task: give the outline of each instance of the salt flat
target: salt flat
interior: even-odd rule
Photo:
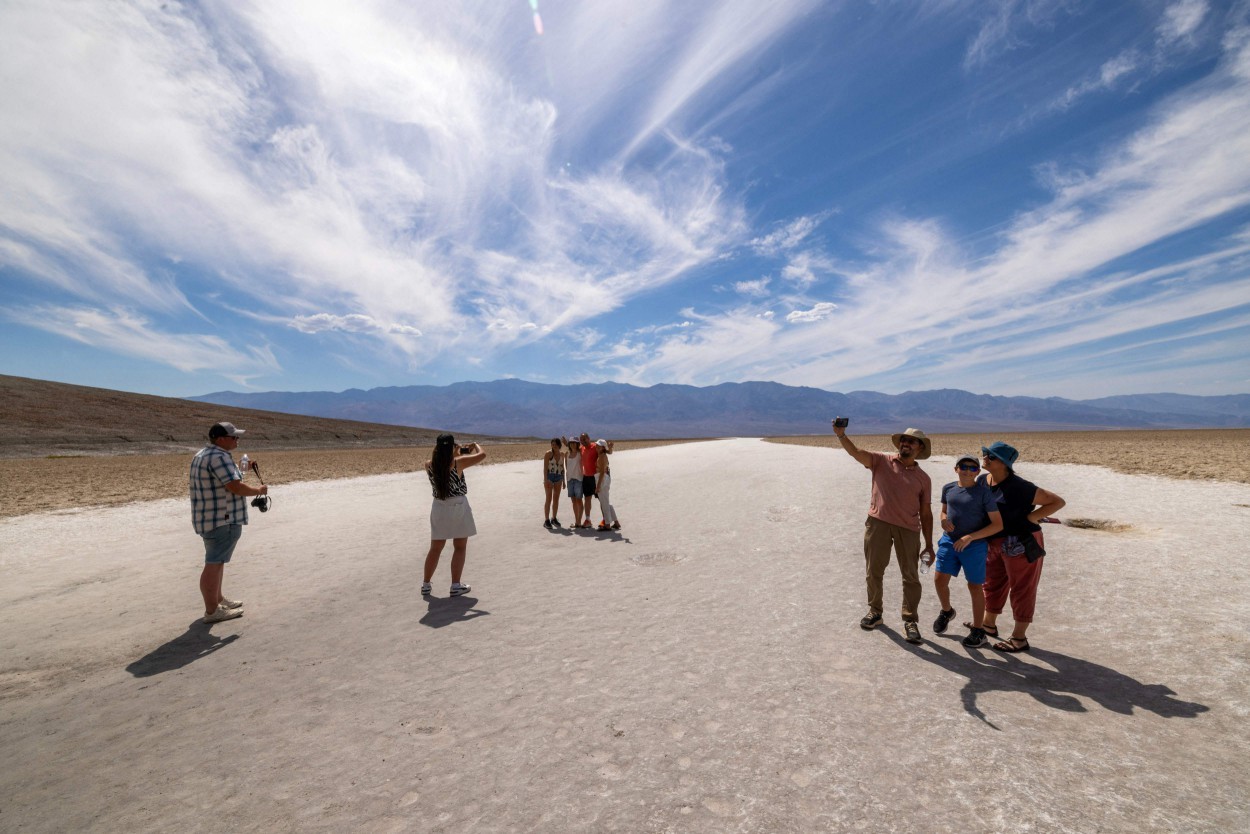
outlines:
[[[870,475],[842,452],[739,439],[614,454],[612,495],[624,527],[621,536],[543,530],[539,463],[513,463],[469,470],[470,495],[478,522],[465,575],[473,594],[449,600],[446,555],[429,602],[417,593],[428,534],[429,485],[411,474],[298,484],[276,490],[274,511],[254,516],[226,576],[225,593],[246,599],[246,617],[209,628],[198,624],[201,547],[182,499],[0,520],[0,831],[708,831],[1145,832],[1250,830],[1248,568],[1239,540],[1250,511],[1250,486],[1117,474],[1090,466],[1020,464],[1022,474],[1068,499],[1064,514],[1132,525],[1119,533],[1051,526],[1030,655],[962,648],[963,628],[935,637],[936,597],[926,579],[920,647],[902,641],[897,570],[886,573],[886,628],[864,633],[862,532]],[[924,462],[937,487],[950,478],[950,458]],[[966,593],[953,582],[955,606],[966,614]]]

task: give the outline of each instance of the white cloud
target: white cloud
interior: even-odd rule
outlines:
[[[757,253],[767,256],[771,256],[790,251],[800,245],[817,227],[825,216],[800,216],[784,226],[764,236],[756,238],[750,241],[750,245]]]
[[[194,334],[172,334],[159,331],[148,318],[120,307],[106,309],[45,305],[6,311],[6,317],[18,324],[50,332],[74,341],[120,354],[170,366],[187,373],[211,369],[236,378],[245,378],[262,373],[280,370],[272,352],[266,347],[238,348],[218,336]]]
[[[818,302],[811,308],[807,310],[794,310],[787,314],[786,321],[793,323],[807,323],[820,321],[829,317],[836,309],[838,305],[828,302]]]
[[[770,281],[769,277],[759,279],[735,282],[734,289],[737,293],[752,297],[765,297],[769,294],[768,287]]]
[[[304,333],[311,334],[332,331],[366,334],[389,334],[418,337],[422,335],[419,329],[406,325],[392,323],[384,324],[367,315],[359,314],[352,314],[341,316],[324,313],[297,316],[290,321],[290,326]]]
[[[1209,7],[1206,0],[1179,0],[1167,7],[1158,28],[1159,38],[1165,42],[1172,42],[1190,37],[1206,17]]]

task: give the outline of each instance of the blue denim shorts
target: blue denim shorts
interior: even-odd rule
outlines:
[[[583,490],[582,489],[583,483],[581,478],[570,477],[567,482],[567,490],[569,498],[581,498],[583,494]]]
[[[202,536],[205,546],[205,564],[224,564],[229,562],[242,533],[242,525],[236,524],[231,524],[218,527]]]
[[[962,552],[955,551],[953,539],[944,533],[938,542],[935,571],[952,576],[958,576],[962,567],[966,581],[973,584],[984,584],[986,576],[986,568],[988,545],[984,539],[971,542]]]

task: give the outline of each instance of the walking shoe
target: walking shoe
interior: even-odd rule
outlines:
[[[562,526],[558,518],[553,517],[551,520],[552,526],[558,528]]]
[[[882,615],[877,613],[869,612],[869,614],[862,618],[860,622],[860,627],[865,630],[871,630],[882,623]]]
[[[620,522],[616,522],[612,525],[611,529],[615,531],[619,531],[621,528]]]
[[[421,587],[421,595],[429,595],[432,591],[432,587],[430,582],[424,582]]]
[[[918,626],[915,622],[907,622],[904,624],[905,638],[908,643],[919,644],[923,642]]]
[[[605,522],[601,522],[597,528],[600,531],[610,531],[612,528]]]
[[[547,529],[551,529],[552,527],[552,523],[550,519],[546,519],[543,526]]]
[[[983,628],[973,627],[971,631],[961,642],[965,647],[974,648],[983,646],[986,642],[986,633]]]
[[[223,605],[219,605],[217,609],[211,614],[204,616],[203,622],[207,624],[211,624],[237,618],[243,616],[243,610],[240,608],[228,608]]]
[[[956,614],[956,609],[952,609],[940,611],[939,615],[934,622],[933,627],[933,631],[938,634],[944,633],[950,621]]]
[[[450,596],[455,597],[467,593],[471,590],[471,586],[467,584],[457,583],[452,583],[450,590]]]
[[[222,597],[218,605],[231,609],[235,609],[242,608],[244,603],[240,600],[232,600]]]

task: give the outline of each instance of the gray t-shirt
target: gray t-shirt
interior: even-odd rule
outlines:
[[[958,482],[950,482],[943,487],[940,500],[946,507],[947,519],[954,525],[954,529],[949,535],[952,541],[975,532],[986,526],[989,522],[988,513],[999,511],[998,505],[989,487],[979,482],[968,488],[960,486]]]

